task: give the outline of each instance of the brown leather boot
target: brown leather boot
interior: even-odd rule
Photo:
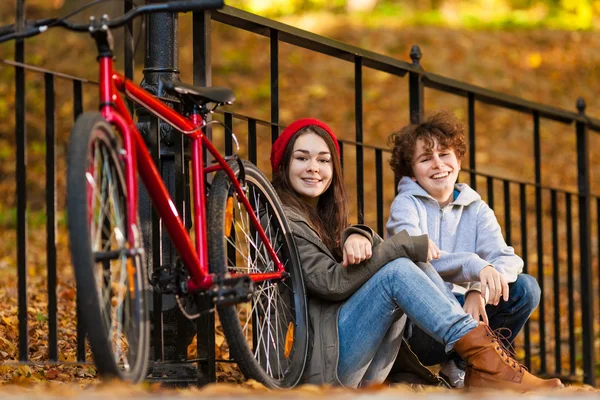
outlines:
[[[487,325],[482,324],[468,333],[455,343],[454,349],[467,364],[465,380],[465,387],[473,387],[493,389],[508,389],[522,392],[531,390],[559,388],[563,387],[562,382],[556,378],[545,380],[537,377],[530,373],[520,364],[509,355],[496,336]]]

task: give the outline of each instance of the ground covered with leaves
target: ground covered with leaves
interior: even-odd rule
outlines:
[[[38,365],[18,366],[18,339],[16,251],[16,212],[14,128],[14,68],[0,65],[0,174],[0,300],[0,382],[34,386],[36,392],[79,393],[79,385],[103,393],[93,365],[75,365],[76,359],[75,287],[71,269],[65,221],[65,159],[67,140],[73,118],[71,82],[56,80],[57,183],[58,321],[58,352],[61,365],[45,365],[48,361],[48,307],[46,259],[45,142],[43,74],[27,73],[28,189],[27,307],[29,343],[28,359]],[[456,29],[421,26],[397,26],[392,19],[368,25],[343,16],[316,14],[284,19],[285,23],[350,44],[409,62],[410,46],[418,43],[423,54],[421,65],[426,71],[575,112],[575,101],[580,95],[588,102],[587,114],[600,118],[600,104],[597,100],[597,81],[600,74],[600,35],[594,31],[513,30],[509,31]],[[305,116],[320,118],[332,126],[341,139],[355,140],[354,64],[282,43],[280,47],[280,117],[282,125]],[[213,23],[212,84],[234,88],[238,99],[228,110],[270,120],[269,38]],[[528,182],[534,181],[533,154],[533,116],[476,103],[476,165],[480,172]],[[385,148],[387,136],[408,122],[408,87],[406,78],[363,68],[364,143]],[[95,80],[95,56],[88,37],[56,30],[27,42],[27,63]],[[578,187],[574,127],[543,119],[541,123],[542,155],[542,185],[571,191]],[[546,307],[548,365],[554,365],[552,355],[556,345],[563,347],[561,363],[565,372],[569,369],[568,305],[565,209],[561,204],[559,211],[560,307],[561,340],[556,340],[550,321],[554,321],[553,307]],[[442,108],[451,110],[462,120],[467,121],[468,108],[466,99],[430,89],[425,90],[425,112]],[[191,15],[180,15],[180,67],[182,81],[193,82],[191,27]],[[521,215],[512,213],[513,243],[518,254],[529,249],[529,273],[539,276],[536,242],[532,238],[525,249],[520,231]],[[62,1],[28,0],[28,18],[39,18],[62,13]],[[552,305],[552,261],[551,234],[544,233],[543,275],[546,284],[545,301]],[[596,296],[599,291],[597,212],[593,209],[592,269]],[[538,311],[532,316],[531,333],[533,370],[540,367],[539,330],[540,315]],[[240,385],[245,380],[231,363],[219,364],[219,381]],[[590,151],[592,194],[600,194],[600,152]],[[533,187],[528,187],[525,220],[531,238],[536,237]],[[364,184],[365,193],[375,193],[374,154],[365,152],[365,168],[369,172]],[[155,386],[115,386],[124,393],[143,396],[158,390]],[[96,86],[84,85],[84,109],[96,109]],[[344,170],[351,200],[356,198],[356,180],[354,168]],[[246,154],[245,121],[233,120],[240,141],[242,157]],[[575,268],[575,322],[581,321],[578,272]],[[270,128],[258,126],[259,148],[270,145]],[[0,2],[0,22],[10,22],[5,16],[14,14],[12,2]],[[505,230],[501,185],[496,195],[496,214]],[[367,195],[365,217],[367,224],[375,225],[376,212]],[[139,46],[135,81],[142,81],[143,49]],[[260,152],[257,165],[265,171],[270,171],[268,152]],[[217,336],[217,356],[227,356],[227,346],[221,334]],[[387,209],[394,195],[393,184],[387,184],[383,195]],[[11,58],[14,50],[11,44],[0,45],[0,58]],[[346,165],[352,165],[356,158],[353,148],[345,147]],[[600,148],[600,135],[590,134],[590,149]],[[544,217],[550,216],[548,191],[543,192]],[[384,165],[384,182],[394,182],[392,173]],[[577,375],[582,376],[580,351],[576,356]],[[222,133],[215,127],[215,142],[222,147]],[[517,187],[513,185],[512,206],[518,205]],[[524,359],[521,336],[517,348],[518,359]],[[600,311],[596,308],[596,332],[600,332]],[[221,386],[208,386],[202,394],[220,390]],[[581,327],[571,332],[580,342]],[[322,390],[304,386],[304,394]],[[543,225],[544,232],[551,232],[548,220]],[[578,237],[574,238],[573,248],[578,250]],[[193,343],[187,355],[194,357]],[[351,218],[356,219],[354,200]],[[578,266],[578,253],[571,260]],[[485,188],[485,180],[479,180],[480,188]],[[337,390],[319,393],[338,394]],[[81,55],[74,63],[73,54]],[[585,390],[580,386],[570,391]]]

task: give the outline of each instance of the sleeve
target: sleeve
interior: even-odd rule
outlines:
[[[477,255],[495,268],[504,275],[508,283],[514,282],[523,269],[524,263],[522,259],[514,253],[514,248],[507,245],[501,232],[501,228],[493,211],[487,204],[483,203],[478,215],[476,251]]]
[[[366,225],[356,224],[357,225],[352,225],[344,230],[342,234],[342,246],[349,236],[353,234],[358,234],[362,235],[368,239],[371,243],[373,245],[375,233],[371,228]]]
[[[406,232],[402,232],[385,241],[373,248],[373,256],[359,264],[346,267],[321,249],[319,245],[304,235],[295,235],[295,240],[300,257],[304,275],[304,279],[308,292],[313,295],[332,301],[340,301],[349,297],[383,266],[394,259],[401,257],[409,258],[414,261],[425,261],[427,254],[427,235],[410,237]]]
[[[475,253],[467,253],[469,252],[447,254],[442,253],[439,260],[433,260],[432,265],[438,269],[438,263],[457,262],[463,264],[465,282],[470,282],[466,292],[477,291],[481,292],[481,286],[479,282],[479,272],[486,266],[491,265],[501,273],[509,283],[516,281],[517,277],[522,271],[524,263],[522,259],[516,255],[513,248],[507,245],[502,235],[501,229],[493,211],[485,202],[481,202],[480,208],[477,212],[477,219]]]
[[[388,237],[390,237],[404,230],[411,236],[424,234],[419,225],[419,216],[415,200],[406,196],[398,195],[393,202],[390,209],[390,214],[386,226]]]
[[[449,253],[441,250],[439,259],[429,261],[436,270],[445,281],[452,283],[462,284],[474,280],[478,280],[479,271],[488,264],[478,266],[479,261],[484,262],[476,254],[470,253]],[[420,220],[417,207],[414,199],[406,196],[398,195],[393,202],[390,211],[390,216],[386,225],[389,236],[405,230],[411,235],[419,235],[424,233],[420,227]],[[469,273],[462,267],[465,265],[471,265],[471,270],[478,270],[475,275]],[[436,238],[431,238],[434,242]]]

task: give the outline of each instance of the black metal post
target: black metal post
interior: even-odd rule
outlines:
[[[424,110],[424,86],[421,80],[421,75],[417,72],[409,71],[409,120],[411,124],[417,124],[422,121]],[[409,54],[412,61],[412,65],[421,70],[420,61],[422,54],[418,45],[413,45]],[[395,193],[397,194],[398,186],[401,177],[396,175],[395,173],[394,180]]]
[[[468,95],[468,119],[469,141],[469,158],[470,180],[470,185],[475,191],[477,187],[476,174],[476,148],[475,125],[476,122],[475,117],[475,97],[474,93],[469,92]]]
[[[271,93],[271,103],[272,143],[276,140],[279,135],[279,56],[279,31],[272,29],[270,31],[270,71]]]
[[[27,163],[27,136],[25,118],[25,70],[21,67],[15,67],[15,120],[16,152],[17,219],[17,254],[18,276],[18,309],[19,331],[19,361],[28,361],[27,282],[27,196],[26,185]],[[17,0],[16,19],[17,30],[22,30],[24,26],[25,14],[25,0]],[[15,42],[15,62],[24,63],[24,42],[21,38]]]
[[[142,108],[138,108],[138,126],[144,137],[167,188],[181,216],[186,215],[183,141],[182,136],[168,125],[159,121]],[[166,93],[158,93],[161,80],[171,81],[179,79],[178,13],[157,13],[147,16],[146,33],[146,47],[142,86],[150,92],[169,98]],[[187,345],[193,337],[193,323],[186,320],[177,307],[174,296],[154,293],[153,301],[150,305],[152,316],[152,341],[154,361],[174,360],[181,361],[187,358]],[[163,265],[174,265],[177,261],[176,252],[154,209],[144,188],[140,184],[139,209],[141,228],[143,234],[149,273]],[[185,365],[163,364],[154,363],[151,375],[171,384],[186,384],[197,381],[196,367],[192,370]],[[173,98],[172,107],[178,106]]]
[[[376,196],[377,218],[377,232],[381,237],[385,237],[384,226],[384,205],[383,182],[383,159],[382,150],[376,148],[375,153],[376,161]]]
[[[587,126],[584,122],[576,121],[578,182],[580,257],[580,272],[582,320],[583,349],[582,347],[583,360],[584,382],[591,385],[595,384],[595,365],[594,361],[595,355],[594,341],[595,337],[594,333],[593,304],[593,289],[591,261],[590,194],[589,161],[589,142]],[[579,98],[576,105],[580,116],[584,115],[586,105],[583,99]]]
[[[494,178],[489,176],[486,179],[487,188],[488,202],[489,207],[493,210],[494,208]]]
[[[545,304],[544,297],[545,293],[544,286],[544,266],[543,261],[544,257],[543,244],[542,198],[541,179],[541,154],[540,131],[540,119],[539,112],[533,112],[534,142],[535,185],[536,219],[537,247],[537,251],[538,283],[540,287],[542,297],[539,304],[539,308],[540,356],[541,360],[540,367],[542,373],[547,372],[546,360],[545,331]]]
[[[211,63],[211,17],[210,12],[198,12],[193,14],[193,77],[194,85],[201,86],[211,86],[212,82]],[[205,313],[198,318],[196,323],[197,341],[197,353],[198,357],[201,361],[198,362],[198,384],[202,385],[216,381],[215,348],[215,319],[213,313]],[[205,129],[205,134],[208,138],[212,137],[211,125],[208,125]],[[206,303],[201,305],[203,307],[208,307],[209,299],[204,299]],[[207,155],[205,153],[204,158],[206,162]]]
[[[424,109],[424,86],[421,80],[421,75],[417,72],[409,71],[409,109],[410,123],[415,124],[420,123],[423,117]],[[420,60],[422,56],[419,46],[413,45],[410,52],[410,57],[414,66],[420,69]]]
[[[57,298],[56,294],[57,276],[57,245],[56,232],[57,228],[56,221],[56,174],[55,151],[55,91],[54,78],[52,74],[46,73],[44,77],[45,79],[45,105],[46,127],[46,190],[47,240],[47,279],[48,301],[48,327],[49,333],[48,337],[49,357],[49,361],[58,361],[57,331]]]
[[[555,353],[555,373],[560,376],[562,369],[561,361],[562,357],[561,347],[562,343],[561,337],[560,308],[560,278],[559,255],[558,221],[558,209],[557,194],[556,190],[551,190],[551,197],[552,235],[552,239],[553,277],[553,289],[554,311],[554,331]]]
[[[519,188],[521,228],[522,258],[524,262],[524,273],[528,273],[528,256],[527,211],[526,191],[526,187],[524,183],[520,183]],[[528,320],[524,327],[524,337],[525,359],[525,365],[529,370],[531,367],[531,354],[530,331],[530,323]]]
[[[257,122],[254,118],[249,118],[247,123],[248,133],[248,158],[253,164],[257,164]]]
[[[134,73],[134,48],[133,25],[133,21],[130,21],[126,26],[124,30],[124,67],[125,77],[133,81]],[[124,0],[124,13],[126,13],[133,8],[133,0]],[[128,108],[132,114],[135,112],[134,104],[132,100],[127,99]]]
[[[84,312],[80,305],[79,296],[77,296],[76,303],[77,323],[76,327],[77,335],[77,361],[81,362],[85,362],[86,358],[86,333],[83,325],[82,320],[79,316]],[[76,79],[73,83],[73,115],[75,121],[83,111],[83,93],[82,82]]]
[[[356,57],[354,65],[355,67],[355,124],[356,158],[356,168],[357,190],[357,219],[359,224],[364,224],[364,150],[362,145],[363,139],[363,99],[362,68],[362,57]]]
[[[566,211],[566,226],[567,248],[567,280],[568,302],[568,315],[569,369],[570,375],[576,375],[576,349],[575,326],[574,288],[574,276],[573,243],[572,214],[572,202],[570,193],[566,193],[565,203]]]
[[[510,185],[510,181],[504,179],[503,183],[504,203],[504,209],[505,213],[504,217],[505,225],[505,238],[508,245],[512,247],[512,234],[511,211],[511,200]]]

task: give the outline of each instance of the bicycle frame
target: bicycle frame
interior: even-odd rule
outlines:
[[[187,118],[169,107],[142,88],[136,85],[114,70],[112,56],[100,51],[99,68],[100,111],[104,118],[116,127],[122,136],[124,151],[123,157],[127,192],[130,198],[127,205],[127,211],[130,241],[140,233],[136,231],[137,222],[135,218],[138,205],[136,171],[137,170],[154,205],[157,212],[162,219],[171,239],[190,275],[188,286],[189,291],[207,290],[213,283],[215,277],[208,272],[208,257],[206,224],[205,185],[206,174],[223,169],[231,180],[237,194],[250,216],[251,222],[259,235],[276,267],[276,272],[247,274],[253,281],[258,282],[274,279],[280,279],[285,275],[284,266],[278,258],[247,198],[234,172],[227,162],[201,130],[206,124],[200,114],[194,114]],[[195,247],[183,223],[127,107],[118,92],[123,94],[155,115],[169,123],[188,136],[191,142],[192,179],[195,243]],[[202,156],[205,146],[217,162],[216,166],[205,169]]]

